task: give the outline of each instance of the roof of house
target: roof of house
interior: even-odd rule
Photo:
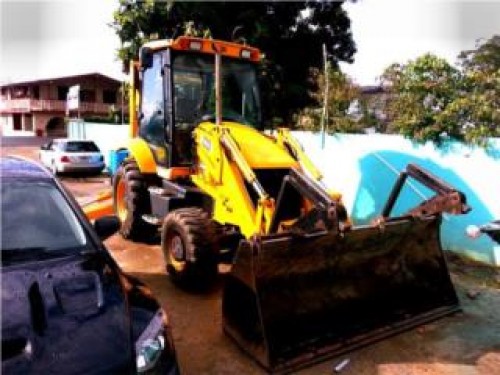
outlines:
[[[386,92],[386,88],[380,85],[367,85],[365,86],[361,86],[361,93],[364,94],[376,94]]]
[[[26,80],[1,84],[0,83],[0,87],[23,86],[27,85],[47,83],[51,83],[62,80],[66,80],[70,79],[77,80],[86,78],[90,78],[101,79],[113,82],[119,84],[121,83],[121,81],[100,73],[95,72],[93,73],[87,73],[83,74],[69,75],[58,77],[46,78],[31,80]]]

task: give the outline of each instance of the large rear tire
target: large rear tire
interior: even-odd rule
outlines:
[[[176,209],[169,213],[164,220],[161,236],[161,246],[164,253],[167,271],[172,281],[179,286],[197,289],[208,289],[216,279],[218,270],[215,235],[215,229],[213,223],[206,212],[199,208],[193,207]]]
[[[118,170],[113,180],[113,202],[115,214],[120,218],[121,225],[120,232],[125,239],[142,240],[153,235],[155,227],[143,220],[142,215],[150,213],[150,203],[147,188],[147,184],[135,161],[133,160],[126,160]]]

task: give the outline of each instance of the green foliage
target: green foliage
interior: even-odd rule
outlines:
[[[357,133],[361,132],[364,126],[364,117],[363,108],[360,108],[360,113],[357,119],[349,113],[354,103],[359,102],[360,93],[359,88],[355,86],[349,78],[338,69],[328,69],[328,88],[327,107],[328,115],[325,124],[325,130],[330,133]],[[305,130],[310,130],[317,131],[321,130],[321,126],[324,114],[321,107],[310,107],[303,110],[298,116],[298,127]],[[324,74],[320,74],[317,69],[312,71],[310,79],[316,83],[317,90],[312,92],[311,95],[318,103],[324,102],[325,87],[327,82]]]
[[[387,98],[385,93],[381,90],[375,94],[362,94],[358,100],[359,101],[360,117],[359,121],[365,129],[372,129],[379,133],[383,133],[387,132],[384,110]]]
[[[393,64],[383,73],[383,83],[392,91],[392,98],[386,106],[385,111],[391,121],[389,130],[398,132],[419,142],[431,141],[439,144],[446,139],[453,139],[473,144],[484,145],[488,137],[500,137],[500,36],[493,36],[492,38],[479,44],[476,49],[462,52],[459,56],[462,70],[452,67],[448,62],[433,55],[427,54],[405,64]]]
[[[122,118],[122,114],[121,110],[116,109],[114,106],[110,106],[107,116],[92,115],[84,116],[83,119],[84,121],[89,122],[107,124],[128,124],[128,116],[125,112],[123,120]]]
[[[500,68],[500,35],[495,35],[488,40],[480,42],[475,49],[472,50],[462,51],[459,56],[462,65],[466,71],[473,71],[487,73],[496,73]]]
[[[310,68],[320,67],[322,63],[322,44],[325,43],[334,68],[341,61],[351,62],[355,49],[350,27],[350,21],[340,2],[325,0],[313,1],[282,2],[278,1],[249,3],[229,1],[211,2],[184,2],[178,1],[156,2],[150,0],[133,2],[120,0],[120,5],[114,15],[114,21],[112,25],[122,42],[122,47],[119,51],[119,57],[123,60],[130,59],[137,55],[140,46],[154,34],[158,38],[170,38],[185,34],[200,36],[209,36],[219,39],[244,41],[261,49],[266,57],[263,64],[261,87],[263,91],[264,116],[269,120],[280,118],[286,122],[290,120],[293,113],[314,101],[307,93],[312,89],[307,80]]]
[[[463,68],[463,89],[456,98],[441,115],[441,121],[454,122],[462,130],[465,140],[470,143],[484,145],[488,137],[500,137],[500,36],[493,36],[492,38],[479,44],[477,49],[463,52],[459,55],[460,61]]]
[[[463,140],[463,134],[455,122],[446,120],[439,115],[456,99],[462,83],[461,74],[459,70],[453,67],[445,60],[431,54],[427,54],[405,64],[394,64],[387,68],[382,76],[383,85],[389,88],[393,95],[393,99],[387,102],[386,113],[391,120],[389,130],[395,131],[419,142],[433,141],[438,144],[448,138]]]

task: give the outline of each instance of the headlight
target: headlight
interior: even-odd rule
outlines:
[[[151,320],[136,342],[135,346],[136,350],[136,364],[138,372],[141,373],[149,370],[154,367],[160,358],[165,346],[165,334],[163,320],[163,314],[160,309]]]

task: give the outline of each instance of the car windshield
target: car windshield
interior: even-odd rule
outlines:
[[[55,184],[49,181],[24,181],[4,179],[2,183],[1,210],[1,247],[2,263],[13,259],[31,260],[54,256],[58,254],[77,253],[88,245],[87,237],[79,221],[66,200]]]
[[[71,141],[64,144],[64,151],[69,152],[99,152],[99,150],[97,146],[92,142]]]
[[[177,125],[190,124],[200,120],[204,116],[215,117],[215,95],[214,56],[187,54],[176,55],[173,64],[173,78],[175,90],[175,119]],[[226,120],[230,120],[253,126],[259,127],[261,122],[259,90],[258,92],[255,65],[249,62],[223,57],[221,70],[222,100],[222,117]]]

